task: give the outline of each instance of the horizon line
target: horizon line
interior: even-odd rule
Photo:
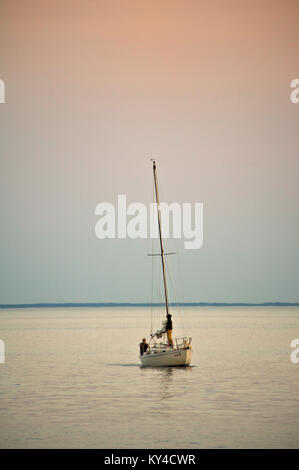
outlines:
[[[162,302],[153,303],[145,302],[59,302],[41,302],[37,303],[4,304],[0,304],[0,308],[4,309],[7,308],[51,308],[64,307],[68,308],[73,307],[148,307],[152,306],[156,307],[166,305]],[[299,306],[299,302],[282,302],[278,301],[276,302],[206,302],[173,302],[168,305],[172,306],[212,306]]]

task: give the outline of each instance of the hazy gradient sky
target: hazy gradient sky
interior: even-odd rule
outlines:
[[[0,303],[110,301],[149,301],[151,288],[151,259],[145,255],[151,250],[151,241],[100,240],[95,237],[95,207],[101,201],[116,202],[117,194],[127,194],[128,201],[149,202],[152,191],[152,175],[148,155],[153,152],[157,157],[161,194],[167,202],[204,202],[204,246],[199,250],[184,251],[182,241],[174,244],[179,253],[171,262],[179,289],[179,301],[298,301],[299,262],[298,182],[299,106],[290,102],[290,81],[299,77],[299,1],[209,1],[51,0],[2,0],[0,10],[0,77],[6,84],[6,104],[0,104],[1,188],[1,234]]]

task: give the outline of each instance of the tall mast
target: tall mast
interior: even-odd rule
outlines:
[[[166,307],[166,315],[168,315],[169,311],[168,293],[167,286],[166,274],[165,265],[165,257],[164,252],[162,235],[161,226],[161,222],[160,203],[159,199],[158,186],[156,172],[156,164],[154,159],[153,161],[153,171],[154,177],[155,191],[157,207],[158,217],[159,234],[160,244],[160,252],[162,264],[163,277],[164,285],[165,305]]]

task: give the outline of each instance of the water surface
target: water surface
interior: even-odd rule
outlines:
[[[178,334],[192,335],[194,352],[191,367],[151,369],[140,367],[138,356],[138,342],[148,333],[150,325],[149,308],[79,308],[9,309],[0,311],[0,338],[5,341],[6,362],[0,366],[0,448],[261,448],[299,448],[299,364],[291,364],[290,357],[292,339],[299,337],[299,307],[208,307],[185,308],[183,317],[173,308],[174,326],[178,327]]]

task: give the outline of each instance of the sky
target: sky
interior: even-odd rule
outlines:
[[[168,202],[202,202],[204,212],[203,245],[199,250],[184,250],[183,241],[168,241],[167,246],[179,254],[167,259],[177,290],[177,301],[222,302],[298,302],[299,262],[298,179],[299,105],[291,102],[291,81],[299,77],[299,2],[291,0],[282,1],[120,0],[75,0],[71,1],[3,0],[0,7],[0,78],[5,82],[5,103],[0,105],[0,214],[1,218],[0,273],[0,304],[47,302],[148,302],[151,297],[152,258],[146,256],[152,249],[150,240],[99,240],[95,234],[95,207],[101,202],[116,203],[118,194],[126,194],[128,202],[150,203],[153,188],[150,155],[157,157],[161,200]]]

